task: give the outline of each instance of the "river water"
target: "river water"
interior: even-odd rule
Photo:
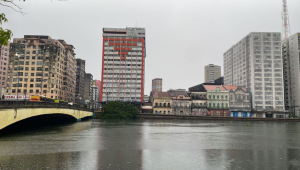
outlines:
[[[198,170],[202,169],[217,170],[224,169],[259,170],[276,169],[280,170],[289,169],[300,169],[300,123],[294,122],[264,122],[226,121],[168,120],[141,120],[119,121],[107,121],[90,120],[81,122],[29,129],[7,134],[0,134],[0,169],[22,169],[26,170],[43,169],[62,169],[83,170],[110,169],[133,170],[137,169],[150,170],[186,170],[193,169]]]

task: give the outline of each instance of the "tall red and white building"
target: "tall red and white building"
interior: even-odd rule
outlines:
[[[143,102],[144,91],[145,69],[146,48],[145,37],[145,28],[134,28],[129,27],[125,28],[103,28],[103,44],[102,65],[101,88],[100,101],[128,101]]]

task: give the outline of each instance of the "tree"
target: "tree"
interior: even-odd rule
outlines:
[[[3,29],[1,26],[0,28],[0,46],[3,45],[7,46],[9,41],[13,35],[12,31],[8,29]],[[22,12],[22,8],[14,3],[13,0],[0,0],[0,6],[7,7],[12,9],[17,12],[22,14],[22,15],[26,13]],[[2,25],[2,23],[8,22],[8,20],[5,15],[4,13],[0,13],[0,25]],[[24,1],[26,0],[21,0]]]
[[[105,105],[104,105],[102,109],[103,111],[101,115],[100,114],[100,119],[132,119],[136,118],[136,117],[139,112],[138,108],[134,107],[135,106],[131,104],[127,104],[120,102],[116,101],[113,101],[109,102]]]

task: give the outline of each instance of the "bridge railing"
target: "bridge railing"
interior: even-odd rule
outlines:
[[[77,110],[92,111],[94,110],[84,107],[80,107],[77,105],[70,105],[66,103],[59,103],[41,102],[31,101],[27,101],[21,100],[23,101],[18,101],[18,103],[17,105],[17,101],[1,100],[0,103],[0,109],[8,109],[25,108],[64,108]]]

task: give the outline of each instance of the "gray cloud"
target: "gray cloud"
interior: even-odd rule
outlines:
[[[28,14],[24,16],[6,8],[0,6],[0,11],[5,13],[10,21],[2,27],[11,29],[14,33],[14,37],[23,37],[24,34],[39,34],[48,35],[56,39],[60,38],[75,46],[77,57],[86,60],[86,71],[93,74],[95,79],[101,79],[102,35],[102,27],[118,27],[135,26],[137,21],[138,27],[146,27],[146,40],[147,46],[145,94],[149,94],[151,89],[151,80],[154,78],[163,78],[163,90],[167,90],[170,88],[187,88],[203,82],[204,78],[204,66],[211,63],[223,66],[223,53],[250,32],[255,31],[277,31],[281,32],[281,0],[169,0],[80,0],[70,0],[66,1],[50,0],[28,0],[25,2],[16,1],[16,3],[23,7],[23,11]],[[288,2],[292,33],[300,32],[300,23],[298,22],[300,14],[299,8],[300,4],[300,0],[288,0]]]

